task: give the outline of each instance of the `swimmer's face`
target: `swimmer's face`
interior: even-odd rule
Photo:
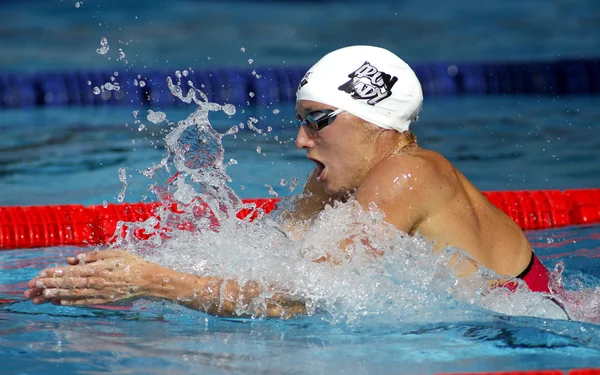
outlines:
[[[332,120],[322,121],[319,130],[309,124],[304,123],[299,129],[295,145],[300,149],[306,150],[308,158],[312,160],[317,166],[314,176],[323,186],[325,191],[331,195],[343,194],[358,187],[373,164],[375,149],[369,135],[369,130],[361,120],[355,116],[346,112],[341,112]],[[299,100],[296,106],[296,113],[301,121],[313,118],[319,118],[323,116],[323,111],[329,112],[338,108],[312,101]]]

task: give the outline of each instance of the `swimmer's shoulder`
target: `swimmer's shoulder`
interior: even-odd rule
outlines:
[[[410,148],[390,157],[382,162],[378,167],[380,173],[386,173],[395,177],[401,177],[407,180],[412,187],[426,187],[436,183],[444,183],[445,186],[450,175],[452,175],[454,168],[449,161],[437,152],[416,147]]]
[[[363,193],[372,195],[377,194],[391,200],[399,199],[411,201],[414,206],[419,202],[430,202],[437,199],[444,199],[449,192],[447,179],[448,171],[452,167],[448,161],[438,153],[416,147],[391,156],[383,160],[371,170],[359,188],[358,193],[363,189]]]
[[[380,162],[371,170],[357,190],[356,197],[358,202],[366,208],[373,202],[386,213],[386,220],[400,229],[409,233],[420,223],[427,219],[450,195],[449,190],[440,175],[440,168],[439,164],[444,162],[438,160],[437,156],[427,151],[412,150],[408,153],[402,152],[391,156]]]

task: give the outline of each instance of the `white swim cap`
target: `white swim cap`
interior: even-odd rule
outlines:
[[[421,85],[412,69],[400,58],[386,49],[370,46],[351,46],[330,52],[309,69],[302,80],[297,91],[297,100],[309,100],[340,108],[366,121],[387,129],[402,131],[408,130],[411,121],[416,120],[422,104],[423,98]]]

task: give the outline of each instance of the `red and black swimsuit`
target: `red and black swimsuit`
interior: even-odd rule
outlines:
[[[516,277],[523,280],[528,286],[531,291],[535,292],[539,292],[550,293],[549,284],[550,280],[549,275],[549,271],[545,267],[539,260],[536,255],[532,251],[532,256],[530,261],[528,265],[524,271]]]

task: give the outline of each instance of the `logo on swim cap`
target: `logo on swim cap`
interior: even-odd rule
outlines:
[[[304,75],[304,76],[301,81],[297,89],[297,92],[305,85],[308,83],[308,78],[311,74],[313,72],[309,71]]]
[[[338,89],[352,95],[353,99],[362,100],[369,99],[366,104],[374,105],[387,98],[392,94],[391,89],[399,78],[378,70],[366,60],[363,65],[348,75],[349,81],[338,87]],[[307,77],[306,75],[303,82]],[[301,81],[301,87],[303,85]]]

